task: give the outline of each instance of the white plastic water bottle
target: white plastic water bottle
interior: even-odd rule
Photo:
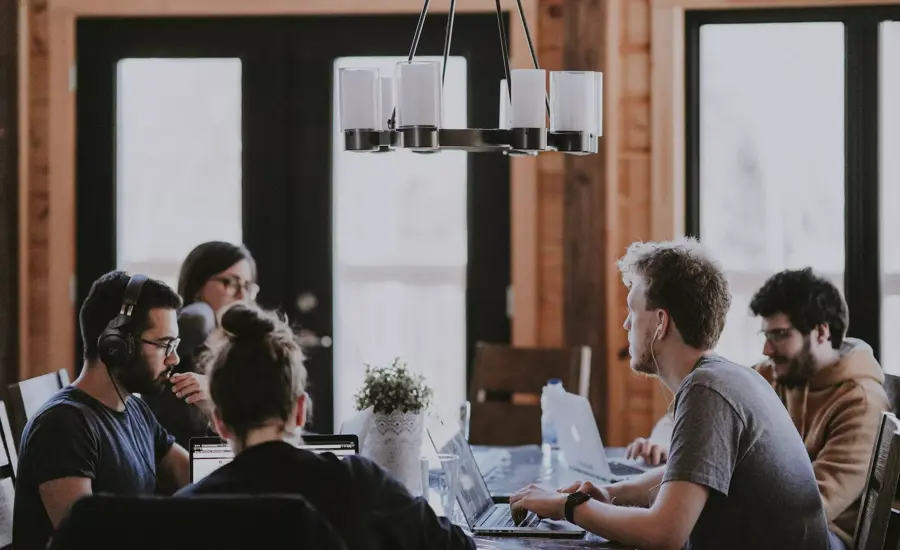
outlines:
[[[542,390],[541,402],[542,410],[541,424],[542,438],[542,447],[547,450],[557,447],[557,435],[554,423],[550,417],[548,409],[547,396],[547,391],[565,391],[563,387],[561,379],[555,378],[549,380]]]

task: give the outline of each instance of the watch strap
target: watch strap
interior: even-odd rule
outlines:
[[[567,521],[574,524],[574,513],[575,507],[588,501],[592,498],[585,492],[578,491],[570,494],[567,498],[564,509],[564,516]]]

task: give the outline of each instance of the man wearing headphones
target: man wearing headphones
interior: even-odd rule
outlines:
[[[173,492],[189,482],[188,455],[159,424],[146,404],[131,394],[151,394],[164,388],[169,374],[177,363],[178,329],[176,314],[181,304],[181,298],[164,283],[138,275],[132,277],[122,272],[110,272],[95,281],[80,311],[80,325],[84,346],[84,368],[74,383],[58,392],[29,420],[22,434],[14,513],[14,546],[19,550],[43,549],[75,499],[98,492],[122,495],[141,495]]]

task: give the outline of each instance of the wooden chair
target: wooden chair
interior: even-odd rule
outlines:
[[[22,432],[28,420],[54,395],[61,389],[70,383],[68,371],[64,369],[15,383],[9,386],[10,398],[10,419],[12,423],[12,432],[16,449],[18,449],[21,440]]]
[[[892,516],[892,504],[900,476],[900,420],[892,413],[883,413],[879,430],[869,467],[867,484],[863,493],[852,550],[881,550],[885,548],[895,548],[898,544],[898,540],[887,540]],[[890,529],[891,533],[896,533],[896,529]]]
[[[471,403],[470,435],[469,440],[472,445],[495,445],[512,446],[541,443],[541,407],[540,400],[542,389],[550,378],[560,378],[566,391],[588,397],[590,381],[591,349],[587,347],[557,348],[518,348],[481,342],[477,344],[473,377],[469,392],[469,399]]]

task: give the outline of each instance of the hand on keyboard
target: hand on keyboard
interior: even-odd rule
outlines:
[[[591,496],[591,498],[600,502],[609,503],[611,500],[608,492],[604,488],[596,486],[589,481],[582,482],[578,481],[572,485],[558,490],[559,493],[563,493],[570,494],[578,491],[586,493]]]

